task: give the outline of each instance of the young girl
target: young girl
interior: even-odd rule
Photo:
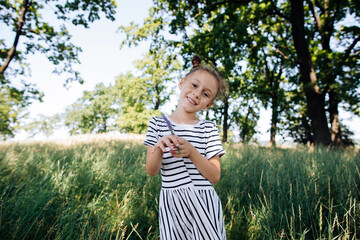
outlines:
[[[220,180],[220,163],[219,158],[225,153],[222,146],[216,125],[209,121],[198,120],[196,113],[210,107],[217,96],[226,92],[226,84],[216,71],[201,65],[201,59],[196,54],[193,59],[193,70],[180,80],[179,87],[181,91],[176,110],[167,117],[155,117],[150,120],[147,134],[144,143],[147,147],[147,154],[146,169],[148,173],[155,176],[161,168],[162,185],[159,202],[159,215],[160,237],[163,240],[207,239],[211,240],[218,239],[226,239],[221,202],[212,185]],[[168,119],[171,128],[170,130],[164,118]]]

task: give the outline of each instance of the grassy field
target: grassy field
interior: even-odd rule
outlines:
[[[158,239],[158,198],[161,182],[160,176],[152,177],[145,172],[146,148],[138,141],[113,140],[109,139],[68,144],[60,144],[52,142],[24,143],[0,143],[0,239]],[[306,149],[272,149],[232,144],[225,146],[227,154],[222,158],[222,178],[215,186],[218,194],[222,201],[228,239],[360,239],[360,171],[360,154],[354,150],[340,151],[332,151],[320,149],[310,152]]]

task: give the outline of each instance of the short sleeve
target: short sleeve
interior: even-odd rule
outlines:
[[[143,143],[146,146],[154,146],[157,142],[159,137],[158,136],[158,129],[157,122],[155,117],[153,117],[150,121],[149,123],[148,130],[147,129],[146,137]]]
[[[206,158],[209,159],[210,159],[215,156],[219,155],[219,157],[223,156],[225,153],[224,148],[223,150],[222,141],[221,143],[219,132],[215,124],[211,122],[207,122],[210,124],[207,124],[207,132],[206,153]]]

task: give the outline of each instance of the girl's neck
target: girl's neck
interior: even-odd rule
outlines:
[[[169,116],[170,118],[170,119],[176,123],[181,124],[195,124],[200,121],[199,120],[195,115],[196,114],[193,114],[181,112],[177,109]]]

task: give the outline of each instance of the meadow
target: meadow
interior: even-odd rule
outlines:
[[[0,239],[158,239],[158,199],[161,183],[160,175],[152,177],[145,172],[146,149],[139,140],[107,140],[103,139],[69,144],[61,144],[54,142],[0,143]],[[360,151],[354,149],[342,150],[315,149],[311,151],[305,148],[283,149],[274,149],[238,144],[225,144],[226,155],[222,159],[222,176],[220,182],[214,185],[223,205],[225,223],[228,239],[360,239],[360,171]]]

